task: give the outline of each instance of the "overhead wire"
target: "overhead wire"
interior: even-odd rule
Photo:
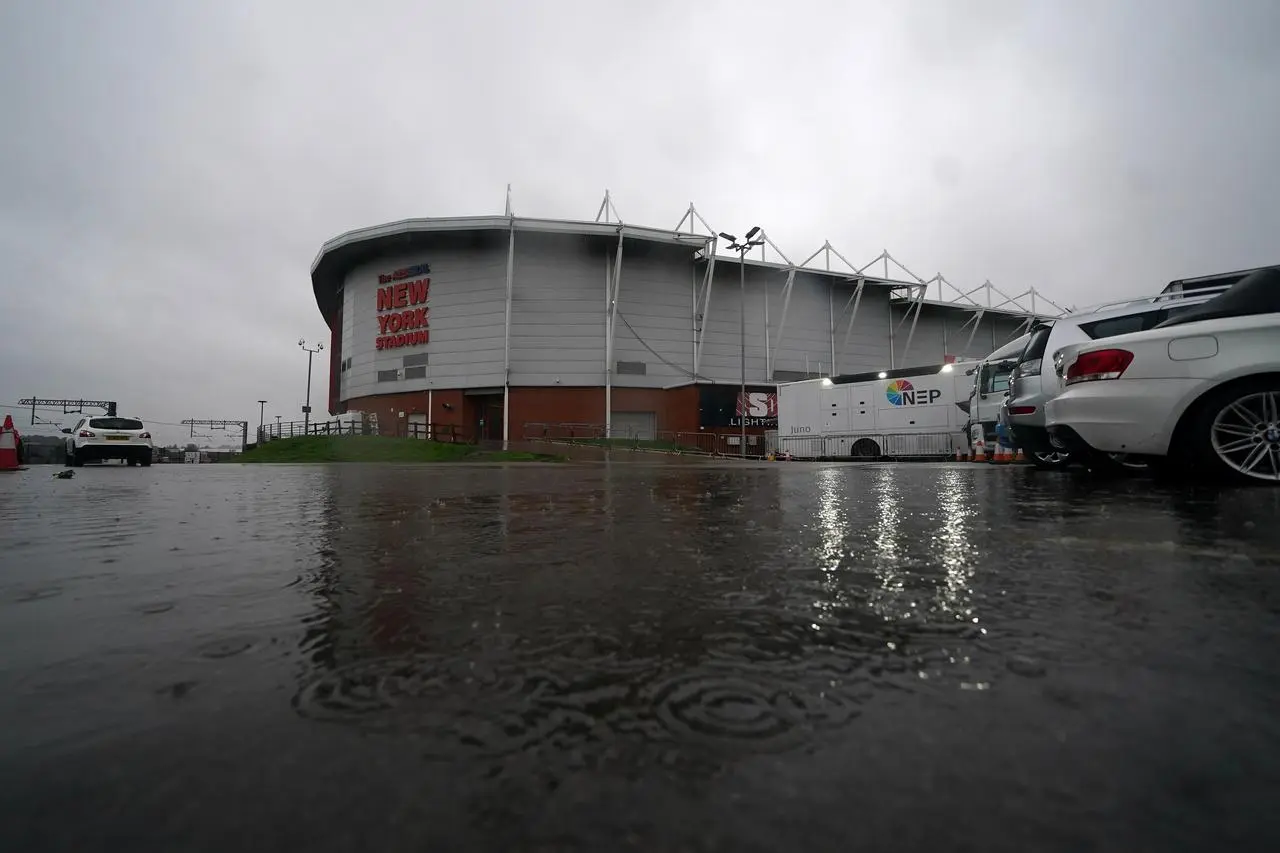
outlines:
[[[83,412],[67,412],[55,407],[37,406],[33,407],[27,404],[15,403],[0,401],[0,409],[9,409],[19,411],[51,412],[65,415],[80,414]],[[154,425],[180,427],[186,427],[190,424],[175,423],[138,415],[134,416],[148,424]],[[105,417],[105,413],[98,415]]]
[[[616,315],[641,345],[650,353],[661,362],[681,374],[697,381],[713,382],[714,380],[699,374],[671,361],[652,348],[631,325],[621,311],[615,311]]]

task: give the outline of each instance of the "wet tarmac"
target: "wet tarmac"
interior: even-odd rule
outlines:
[[[1100,851],[1278,849],[1280,813],[1280,494],[1262,489],[1209,491],[977,465],[699,464],[667,460],[651,463],[505,466],[227,466],[86,467],[65,481],[40,466],[0,481],[0,850],[625,851]]]

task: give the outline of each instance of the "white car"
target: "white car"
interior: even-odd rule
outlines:
[[[1062,447],[1053,445],[1048,432],[1047,405],[1060,389],[1055,367],[1060,352],[1069,348],[1083,349],[1092,341],[1149,330],[1170,319],[1189,313],[1227,291],[1257,270],[1246,270],[1172,282],[1158,295],[1095,306],[1032,327],[1025,349],[1013,359],[1017,364],[1010,379],[1009,391],[1000,412],[1010,425],[1016,445],[1024,451],[1033,463],[1042,468],[1064,468],[1076,461]]]
[[[65,429],[66,465],[79,467],[86,462],[113,459],[125,460],[129,465],[151,466],[153,457],[153,441],[149,431],[140,419],[103,415],[83,418],[73,428]]]
[[[1152,329],[1074,346],[1065,350],[1059,366],[1064,390],[1046,405],[1047,427],[1054,445],[1078,455],[1118,454],[1154,462],[1176,461],[1181,468],[1209,476],[1280,486],[1280,266],[1256,271],[1219,296]]]

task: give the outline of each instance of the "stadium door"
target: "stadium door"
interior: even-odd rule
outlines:
[[[470,413],[469,422],[474,436],[480,440],[501,441],[503,436],[504,400],[502,393],[474,393],[466,392],[467,407]]]

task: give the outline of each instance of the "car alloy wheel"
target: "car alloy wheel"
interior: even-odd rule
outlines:
[[[1070,462],[1071,454],[1068,452],[1054,451],[1052,452],[1035,452],[1031,455],[1033,463],[1038,467],[1046,469],[1061,469],[1066,467]]]
[[[1130,470],[1144,470],[1150,467],[1148,463],[1134,457],[1127,453],[1108,453],[1107,457],[1112,464],[1119,468]]]
[[[1229,401],[1219,408],[1210,425],[1210,442],[1213,450],[1222,464],[1245,477],[1265,482],[1280,483],[1280,391],[1266,390],[1246,393]]]

